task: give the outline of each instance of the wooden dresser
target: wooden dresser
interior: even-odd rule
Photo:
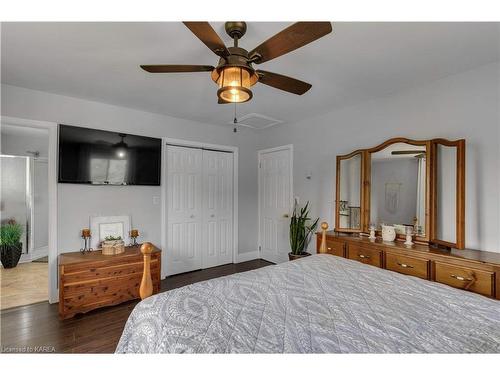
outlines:
[[[61,319],[71,318],[78,313],[83,313],[100,307],[114,305],[130,300],[139,298],[139,290],[143,274],[144,262],[144,257],[139,247],[127,247],[124,253],[117,255],[106,256],[97,251],[88,253],[74,252],[61,254],[58,259],[59,269],[59,315]],[[160,289],[161,257],[161,251],[154,246],[151,256],[150,270],[153,287],[153,293],[158,293]]]
[[[357,234],[348,234],[326,231],[324,252],[354,260],[373,266],[449,285],[453,287],[462,289],[477,293],[493,298],[500,299],[500,253],[495,253],[476,250],[442,250],[424,245],[415,245],[408,247],[401,242],[387,243],[377,239],[373,241],[365,237],[361,237]],[[317,245],[318,253],[321,252],[322,233],[317,233]]]

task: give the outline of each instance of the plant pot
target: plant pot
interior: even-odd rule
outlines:
[[[309,256],[313,255],[312,254],[305,252],[303,252],[299,254],[294,254],[290,252],[289,254],[288,252],[289,259],[290,261],[302,258]]]
[[[22,252],[22,245],[23,244],[19,243],[14,245],[0,245],[0,252],[1,250],[0,259],[2,264],[4,268],[12,268],[16,267],[20,259]]]

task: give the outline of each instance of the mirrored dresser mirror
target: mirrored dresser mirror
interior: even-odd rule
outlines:
[[[431,242],[439,244],[444,246],[462,248],[465,246],[465,236],[464,232],[465,228],[465,140],[451,141],[440,139],[435,139],[432,145],[432,152],[434,156],[434,168],[432,178],[434,182],[431,194],[435,224],[431,239]],[[455,217],[456,221],[450,220]]]
[[[465,244],[464,235],[465,212],[464,208],[465,190],[465,140],[451,141],[442,139],[422,140],[414,140],[403,138],[393,138],[375,147],[353,151],[349,154],[337,156],[336,210],[335,215],[336,221],[335,230],[339,232],[353,232],[368,233],[370,227],[374,228],[379,237],[383,226],[392,226],[398,239],[404,239],[406,234],[411,233],[417,242],[432,243],[447,247],[463,248]]]
[[[337,194],[337,219],[338,227],[346,231],[361,231],[361,210],[362,188],[362,153],[358,152],[353,154],[340,157],[337,160],[337,168],[339,172],[337,176],[337,185],[338,189]]]
[[[383,225],[393,225],[397,235],[406,235],[408,229],[417,236],[426,237],[426,198],[427,148],[426,144],[418,145],[401,142],[388,144],[385,148],[370,153],[371,168],[370,183],[370,224],[374,225],[377,230],[381,229]]]

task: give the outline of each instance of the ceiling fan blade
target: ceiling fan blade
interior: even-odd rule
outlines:
[[[144,70],[150,73],[179,73],[196,72],[211,71],[215,68],[213,66],[203,65],[141,65],[140,67]]]
[[[392,151],[391,154],[394,155],[405,155],[420,154],[424,154],[427,152],[424,150],[401,150],[399,151]]]
[[[259,70],[256,71],[259,77],[259,82],[273,87],[282,90],[289,92],[294,94],[301,95],[308,91],[312,86],[311,84],[289,77],[282,75],[270,72]]]
[[[248,56],[253,57],[254,55],[261,56],[254,62],[259,64],[270,60],[290,52],[296,49],[306,45],[326,35],[332,31],[332,26],[330,22],[297,22],[272,37],[261,44],[250,52]]]
[[[229,52],[226,47],[224,43],[212,27],[208,22],[183,22],[185,26],[191,30],[205,45],[217,55],[223,57],[228,56]]]

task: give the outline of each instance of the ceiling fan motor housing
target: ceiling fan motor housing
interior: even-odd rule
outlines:
[[[250,87],[257,83],[259,76],[255,73],[255,69],[253,68],[251,63],[248,59],[248,53],[245,49],[237,47],[228,47],[230,55],[221,58],[216,68],[212,71],[211,76],[212,80],[217,83],[220,77],[222,70],[228,67],[238,67],[244,69],[249,72],[250,76]]]
[[[245,35],[247,28],[246,22],[240,21],[231,21],[225,23],[225,30],[228,35],[232,38],[235,39],[233,38],[239,39]]]

